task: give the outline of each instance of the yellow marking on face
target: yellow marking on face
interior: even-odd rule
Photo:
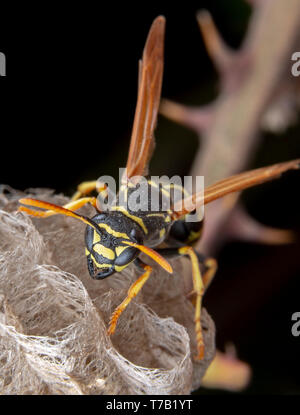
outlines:
[[[103,223],[99,223],[98,225],[100,228],[104,228],[108,233],[118,238],[129,239],[129,236],[127,234],[119,232],[114,230],[108,225]]]
[[[164,228],[162,230],[161,228],[160,234],[160,238],[161,238],[165,235],[165,231],[166,232]]]
[[[122,206],[114,206],[109,209],[112,211],[119,211],[123,213],[126,216],[133,220],[140,225],[143,230],[147,235],[148,231],[142,219],[136,216],[131,214]],[[127,239],[129,239],[128,236]]]
[[[115,255],[114,251],[109,248],[108,248],[103,245],[99,243],[97,243],[97,244],[93,246],[94,251],[108,259],[113,260],[115,257]]]
[[[97,262],[94,256],[92,255],[91,254],[91,258],[95,264],[96,264],[97,268],[111,268],[112,266],[112,264],[102,263],[101,264]]]
[[[93,240],[93,244],[95,244],[99,242],[100,242],[101,238],[99,233],[94,230]]]
[[[90,251],[86,248],[85,249],[85,253],[87,257],[90,253]]]
[[[117,246],[115,250],[117,255],[117,256],[121,255],[121,254],[124,250],[128,248],[128,246]]]
[[[126,264],[122,266],[119,266],[115,265],[115,270],[118,272],[120,272],[130,264]]]

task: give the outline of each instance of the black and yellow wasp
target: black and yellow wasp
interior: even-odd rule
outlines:
[[[193,282],[195,297],[195,326],[197,342],[197,359],[202,359],[204,355],[204,345],[200,321],[202,296],[216,269],[216,262],[212,259],[203,257],[195,251],[191,244],[201,236],[202,221],[186,222],[184,218],[198,206],[205,204],[233,192],[253,186],[271,179],[290,169],[299,167],[300,159],[240,174],[221,181],[207,188],[204,193],[195,193],[187,196],[182,188],[183,201],[169,200],[169,207],[165,209],[163,199],[172,198],[170,186],[158,186],[149,179],[147,184],[163,198],[158,212],[151,211],[151,199],[148,200],[148,210],[132,211],[118,198],[108,211],[100,211],[96,198],[86,196],[93,191],[103,192],[106,188],[96,181],[82,183],[69,203],[62,207],[47,202],[29,198],[20,199],[21,204],[47,210],[34,210],[20,205],[20,210],[39,217],[46,217],[56,214],[62,214],[79,219],[87,224],[85,239],[88,270],[92,278],[102,279],[122,270],[132,262],[141,270],[141,275],[130,287],[127,296],[112,314],[108,331],[110,335],[114,333],[119,316],[138,293],[150,276],[152,268],[138,257],[141,252],[149,256],[171,274],[173,269],[165,257],[183,254],[191,259]],[[139,79],[138,96],[128,160],[119,193],[125,201],[140,183],[138,178],[148,176],[148,166],[154,147],[154,132],[160,100],[163,70],[163,51],[165,24],[165,17],[159,16],[153,23],[146,42],[142,59],[139,64]],[[91,218],[73,212],[87,203],[92,204],[98,213]],[[149,191],[145,197],[149,197]],[[161,248],[163,242],[165,247]]]

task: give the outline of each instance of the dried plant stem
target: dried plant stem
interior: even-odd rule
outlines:
[[[282,79],[290,76],[290,58],[299,35],[300,9],[298,0],[290,0],[288,5],[280,0],[266,0],[255,7],[249,26],[247,35],[240,50],[234,53],[221,41],[212,21],[207,12],[199,12],[198,17],[199,25],[206,34],[204,38],[210,55],[215,61],[220,71],[222,89],[218,99],[209,107],[210,115],[207,107],[203,108],[204,116],[199,116],[201,109],[190,111],[194,116],[179,120],[187,125],[192,117],[191,127],[201,133],[201,151],[197,154],[191,170],[193,175],[205,176],[205,186],[243,170],[248,167],[251,157],[259,143],[259,132],[263,116]],[[204,252],[212,254],[215,250],[216,238],[234,207],[234,202],[228,209],[224,209],[224,202],[216,201],[206,211],[206,224],[203,237],[198,247]],[[168,112],[168,101],[165,108],[162,104],[162,112],[172,118],[172,112]],[[200,122],[197,125],[197,115]],[[188,113],[187,107],[183,110]],[[179,111],[177,106],[177,119]]]

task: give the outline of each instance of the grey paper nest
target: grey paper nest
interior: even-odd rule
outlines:
[[[171,275],[155,266],[155,271],[141,292],[121,316],[115,334],[110,338],[105,334],[111,312],[125,298],[129,285],[138,275],[133,265],[121,272],[101,281],[92,280],[88,274],[84,249],[84,224],[71,218],[58,215],[43,219],[32,218],[17,211],[17,200],[25,194],[3,187],[0,196],[0,394],[187,394],[199,387],[202,378],[215,353],[215,335],[214,324],[204,309],[202,315],[206,350],[205,359],[200,363],[193,362],[192,356],[196,353],[193,317],[195,310],[185,294],[185,289],[182,260],[175,260],[171,263],[176,271]],[[69,200],[63,196],[54,196],[52,191],[34,189],[29,192],[31,196],[62,205]],[[94,213],[93,208],[87,207],[80,210],[91,217]]]

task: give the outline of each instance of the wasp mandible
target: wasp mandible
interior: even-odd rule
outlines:
[[[149,210],[143,211],[133,211],[123,204],[118,196],[115,204],[107,211],[101,211],[96,202],[96,198],[88,196],[93,190],[99,193],[104,189],[97,181],[85,182],[79,185],[77,191],[69,203],[61,207],[44,201],[28,198],[20,198],[20,204],[46,209],[46,211],[31,209],[22,205],[18,209],[34,216],[46,217],[56,214],[61,214],[81,220],[87,225],[85,236],[86,253],[88,270],[92,278],[99,280],[106,278],[116,272],[120,272],[131,263],[135,263],[142,275],[130,286],[127,296],[112,314],[108,330],[109,336],[114,333],[120,315],[139,292],[150,276],[153,268],[139,258],[140,252],[148,255],[169,273],[174,272],[166,258],[180,255],[189,257],[191,261],[194,292],[196,297],[195,304],[195,327],[197,343],[197,352],[196,359],[202,359],[204,355],[204,345],[200,319],[202,298],[206,288],[216,272],[217,265],[214,259],[204,257],[195,251],[192,245],[201,235],[203,221],[185,222],[185,216],[189,214],[198,206],[206,204],[230,193],[242,190],[275,178],[287,170],[299,168],[300,160],[292,161],[254,170],[236,175],[208,187],[204,192],[187,195],[182,188],[182,201],[173,201],[170,186],[159,186],[147,179],[148,185],[161,196],[162,203],[160,212],[151,212],[151,200],[148,201]],[[118,194],[124,201],[139,185],[138,177],[147,177],[149,163],[154,147],[154,133],[160,101],[163,72],[163,57],[165,25],[165,17],[159,16],[154,21],[149,32],[142,58],[139,64],[139,78],[138,95],[129,153],[121,187]],[[92,204],[96,210],[96,215],[90,218],[74,212],[87,203]],[[164,210],[163,199],[171,199],[170,208]],[[162,242],[167,247],[161,248]],[[204,271],[201,272],[200,263]]]

